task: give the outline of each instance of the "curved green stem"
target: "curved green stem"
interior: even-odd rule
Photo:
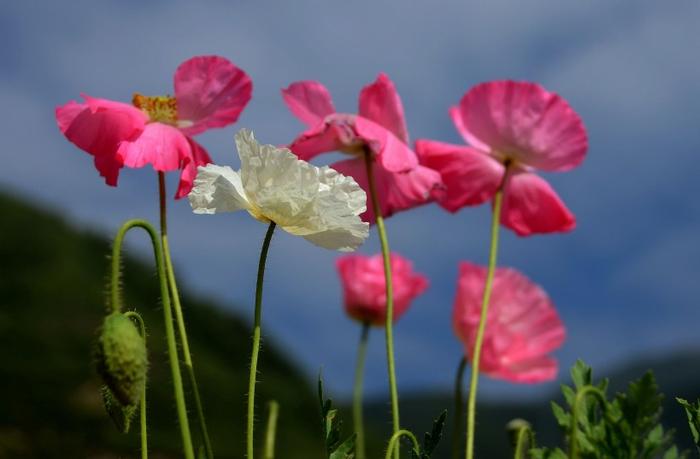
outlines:
[[[393,282],[391,270],[390,251],[382,214],[374,178],[373,170],[372,157],[370,151],[365,151],[364,157],[372,208],[374,212],[376,220],[376,225],[380,240],[384,269],[386,288],[386,310],[385,333],[387,364],[391,403],[393,433],[396,434],[400,428],[398,393],[395,372],[395,365],[393,339]],[[394,448],[394,457],[398,459],[399,455],[399,447]]]
[[[273,400],[268,403],[269,414],[268,412],[268,421],[266,430],[264,454],[263,455],[264,459],[274,459],[275,443],[277,423],[279,412],[279,403]]]
[[[480,319],[473,351],[472,362],[472,369],[470,377],[470,385],[468,397],[466,459],[473,459],[474,455],[474,437],[476,412],[476,398],[480,364],[480,359],[483,342],[487,320],[489,304],[497,259],[498,245],[498,235],[500,224],[500,216],[502,204],[504,186],[502,184],[494,197],[491,231],[491,239],[488,270],[483,295]],[[504,184],[507,176],[507,171],[504,177]]]
[[[163,254],[156,231],[151,224],[144,220],[135,219],[125,222],[118,232],[114,242],[112,264],[113,268],[111,289],[112,309],[116,311],[121,310],[121,304],[119,287],[120,277],[120,264],[121,248],[125,234],[131,229],[137,227],[144,229],[149,234],[152,244],[157,270],[162,300],[169,360],[173,380],[174,392],[184,452],[186,459],[194,459],[194,455],[181,375],[180,370],[169,293],[167,285],[167,279],[163,259]]]
[[[514,459],[525,459],[523,455],[525,452],[525,445],[529,444],[532,445],[533,443],[533,433],[531,428],[527,425],[523,425],[518,429],[517,436],[515,451]],[[534,446],[530,446],[531,448]]]
[[[466,356],[463,356],[459,363],[456,375],[454,389],[455,393],[454,406],[454,423],[452,435],[452,459],[458,459],[460,455],[461,440],[463,431],[463,422],[464,408],[463,385],[463,377],[468,362]]]
[[[598,388],[594,386],[588,385],[577,391],[572,408],[572,416],[569,436],[570,446],[569,459],[576,459],[579,457],[577,436],[579,408],[581,403],[589,394],[594,395],[605,409],[607,405],[605,394]]]
[[[146,401],[147,383],[143,385],[140,403],[140,429],[141,451],[141,459],[148,459],[147,428],[147,418],[146,414],[147,408]],[[135,319],[139,326],[140,333],[144,340],[144,345],[146,342],[146,331],[144,322],[141,316],[136,311],[129,311],[124,314],[127,317]]]
[[[165,181],[163,172],[158,172],[159,184],[160,225],[162,246],[166,272],[174,310],[185,365],[193,392],[198,421],[207,459],[213,459],[213,452],[207,427],[203,408],[196,378],[193,366],[184,319],[170,252],[167,234],[167,214]]]
[[[266,259],[270,243],[276,224],[271,222],[267,230],[262,247],[259,262],[256,285],[255,300],[255,313],[254,318],[253,341],[251,356],[247,408],[247,420],[246,443],[247,459],[253,459],[254,446],[254,414],[255,392],[258,357],[260,345],[261,335],[262,294]]]
[[[385,459],[390,459],[392,455],[394,450],[398,450],[399,446],[398,442],[401,436],[407,436],[412,442],[416,451],[420,453],[420,445],[413,433],[405,429],[401,429],[394,433],[391,438],[390,438],[385,456]]]
[[[362,323],[362,330],[360,340],[358,346],[358,351],[355,372],[355,377],[353,393],[353,418],[354,430],[356,434],[355,449],[355,455],[356,459],[366,459],[365,448],[363,414],[363,402],[362,398],[363,390],[364,370],[366,357],[368,337],[370,326],[368,322]]]

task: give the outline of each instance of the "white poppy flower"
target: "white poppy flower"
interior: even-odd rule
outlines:
[[[199,167],[193,188],[188,197],[194,212],[201,214],[212,214],[246,209],[254,218],[264,222],[273,222],[289,233],[301,236],[315,244],[325,248],[346,251],[355,250],[368,236],[369,224],[361,221],[360,216],[366,209],[366,194],[352,177],[342,175],[327,166],[319,168],[299,159],[287,149],[258,144],[250,130],[243,129],[234,136],[241,161],[241,169],[238,173],[229,167],[211,164]]]

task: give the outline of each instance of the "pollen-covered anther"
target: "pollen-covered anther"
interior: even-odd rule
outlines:
[[[132,100],[132,104],[148,115],[151,122],[159,122],[174,125],[176,125],[178,120],[177,111],[177,102],[176,98],[168,96],[146,96],[139,93],[134,93]]]

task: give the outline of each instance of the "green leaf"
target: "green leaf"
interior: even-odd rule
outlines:
[[[559,405],[555,401],[550,402],[552,411],[556,419],[559,426],[565,428],[570,428],[571,418],[569,414]]]
[[[568,459],[568,456],[559,448],[554,449],[546,448],[537,448],[530,451],[530,454],[533,459]]]
[[[568,406],[573,406],[575,399],[575,391],[570,387],[566,385],[562,384],[561,386],[561,390],[564,396],[566,402]]]
[[[354,451],[355,445],[356,435],[354,433],[338,446],[336,450],[329,455],[329,459],[354,459],[355,455]]]
[[[432,428],[431,432],[426,432],[424,436],[422,455],[425,459],[429,459],[438,445],[442,435],[448,410],[444,410],[433,422]]]
[[[593,387],[598,389],[601,397],[592,392],[580,401],[574,438],[578,445],[581,458],[590,459],[647,459],[663,457],[665,459],[679,459],[684,457],[673,444],[673,431],[664,429],[660,422],[663,397],[651,372],[647,373],[639,379],[629,384],[626,392],[617,394],[611,401],[606,394],[609,382],[606,378],[595,384],[592,378],[592,369],[579,359],[571,370],[572,386],[562,385],[562,392],[566,401],[565,407],[552,402],[552,413],[567,437],[566,442],[572,442],[570,430],[573,426],[572,411],[577,395],[583,390],[591,391]],[[700,430],[700,400],[697,407],[679,401],[687,410],[694,437],[698,441]],[[532,457],[536,459],[566,458],[563,452],[553,449],[541,448],[531,450]]]
[[[669,449],[664,453],[663,458],[664,459],[679,459],[682,457],[679,453],[677,448],[675,445]]]
[[[700,398],[693,405],[686,400],[681,398],[676,398],[676,401],[685,409],[688,420],[688,422],[696,447],[700,453]]]
[[[579,359],[572,368],[570,374],[576,390],[588,385],[592,384],[592,369],[581,360]]]
[[[332,400],[326,399],[324,395],[322,377],[319,372],[318,387],[318,395],[321,413],[321,423],[327,455],[329,459],[354,459],[355,438],[355,434],[343,441],[341,439],[341,430],[342,424],[339,419],[338,414],[338,410],[332,408]]]
[[[106,410],[118,431],[124,434],[128,433],[130,429],[131,423],[136,416],[138,405],[131,405],[125,406],[121,404],[106,385],[102,385],[101,390],[102,399]]]

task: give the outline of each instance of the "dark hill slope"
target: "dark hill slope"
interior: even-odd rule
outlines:
[[[104,238],[71,228],[58,216],[27,205],[9,195],[0,193],[0,335],[0,458],[114,458],[137,457],[139,441],[136,431],[127,436],[117,435],[104,411],[98,393],[99,383],[91,361],[92,342],[104,314],[105,283],[110,245]],[[250,328],[240,320],[207,302],[183,292],[183,300],[192,350],[215,452],[218,458],[241,458],[244,454],[245,396],[247,385]],[[166,356],[162,313],[153,263],[148,253],[137,259],[125,256],[125,303],[141,312],[146,320],[151,367],[148,398],[151,457],[178,457],[179,436]],[[277,448],[284,458],[308,459],[322,455],[316,400],[310,386],[272,343],[264,345],[260,371],[264,377],[259,385],[259,420],[263,421],[265,401],[274,398],[282,404]],[[146,237],[139,229],[128,238]],[[193,415],[192,430],[197,433]]]

